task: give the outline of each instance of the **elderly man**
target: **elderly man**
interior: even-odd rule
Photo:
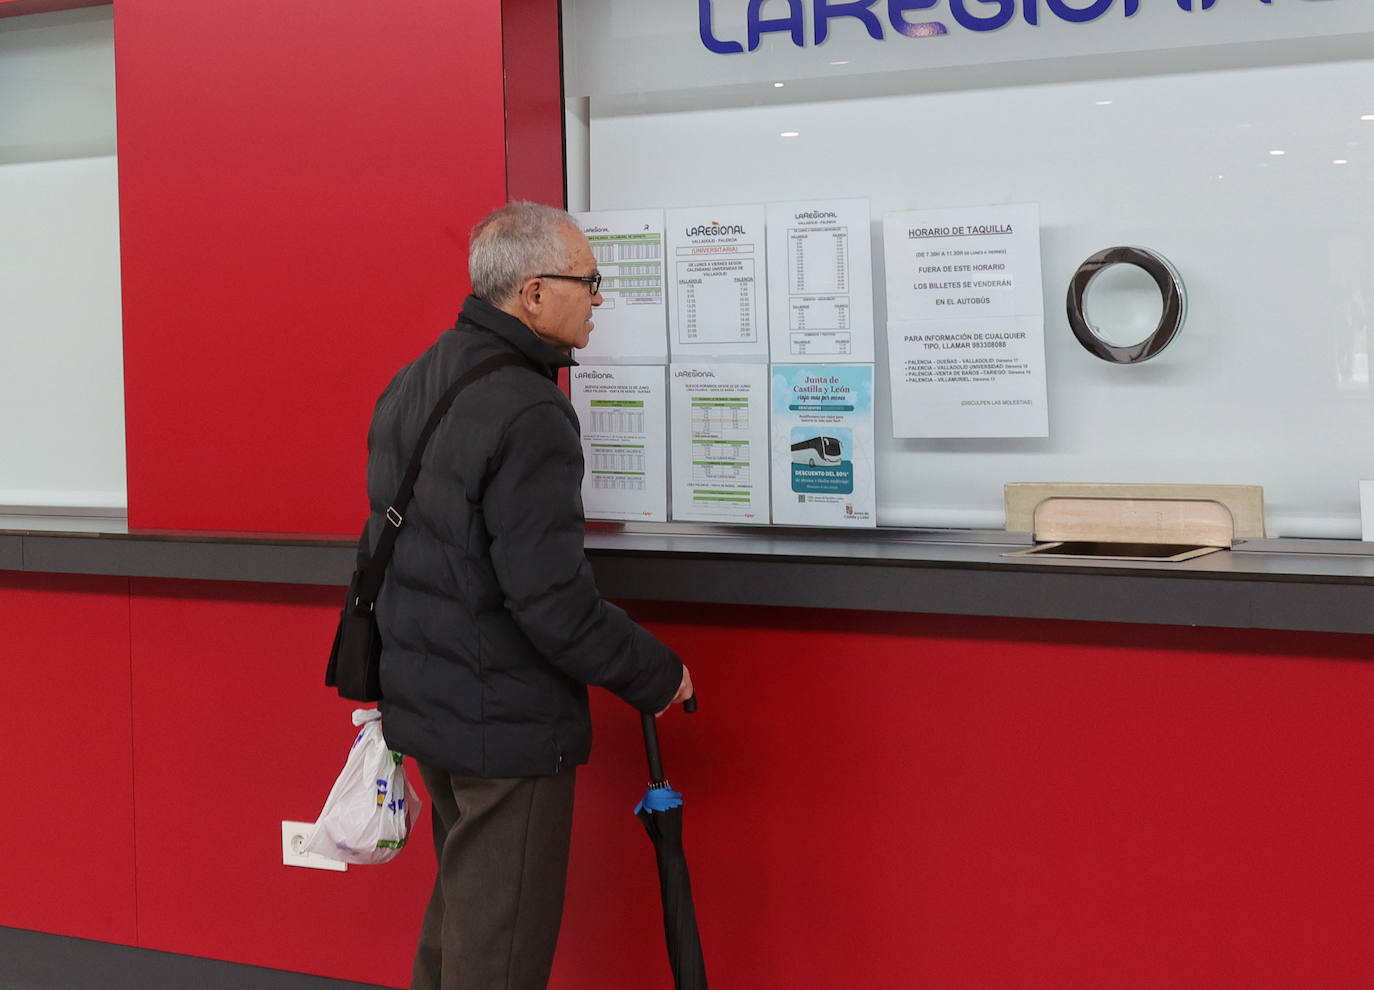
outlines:
[[[691,675],[676,654],[599,595],[586,559],[580,490],[583,464],[576,413],[556,383],[558,369],[573,364],[569,351],[586,345],[601,298],[595,257],[574,219],[563,210],[514,202],[491,213],[471,232],[469,271],[473,290],[456,325],[396,375],[377,403],[369,435],[368,488],[371,506],[366,545],[374,545],[423,425],[446,388],[474,365],[502,352],[520,359],[479,378],[459,394],[429,444],[376,610],[382,637],[383,726],[390,747],[416,758],[431,800],[438,873],[422,926],[411,986],[446,990],[539,988],[547,985],[560,924],[567,870],[576,768],[589,758],[591,738],[587,685],[604,686],[640,711],[659,712],[692,696]]]

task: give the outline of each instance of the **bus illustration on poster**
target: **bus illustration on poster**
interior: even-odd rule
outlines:
[[[794,464],[805,464],[811,467],[822,466],[837,466],[842,464],[843,446],[838,437],[820,436],[805,436],[811,431],[805,428],[798,428],[793,430],[794,440],[791,446]]]

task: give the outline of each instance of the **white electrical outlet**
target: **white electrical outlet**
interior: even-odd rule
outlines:
[[[307,852],[303,849],[306,838],[314,828],[314,823],[286,821],[282,821],[282,853],[284,865],[339,871],[346,871],[347,867],[346,863]]]

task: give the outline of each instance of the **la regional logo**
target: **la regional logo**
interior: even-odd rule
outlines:
[[[762,0],[698,0],[700,41],[709,51],[723,55],[756,51],[764,34],[785,33],[796,47],[806,47],[806,28],[810,24],[814,46],[826,42],[834,21],[858,20],[874,41],[885,41],[889,32],[909,38],[937,37],[951,34],[951,26],[976,33],[999,30],[1017,18],[1034,27],[1049,19],[1073,23],[1091,23],[1116,11],[1126,20],[1136,15],[1146,3],[1171,4],[1183,12],[1208,11],[1220,4],[1272,6],[1274,0],[851,0],[841,3],[830,0],[786,0],[786,14],[764,18]],[[718,33],[716,12],[720,11],[729,23],[738,24],[743,11],[746,28],[745,39],[726,37]],[[1293,0],[1304,3],[1329,3],[1333,0]],[[781,10],[776,2],[769,10]]]

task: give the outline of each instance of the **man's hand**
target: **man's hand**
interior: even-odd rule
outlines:
[[[681,704],[693,696],[694,690],[689,670],[684,663],[681,683],[676,693],[669,703],[669,708],[674,704]],[[660,716],[666,712],[668,707],[656,713],[656,717]]]

